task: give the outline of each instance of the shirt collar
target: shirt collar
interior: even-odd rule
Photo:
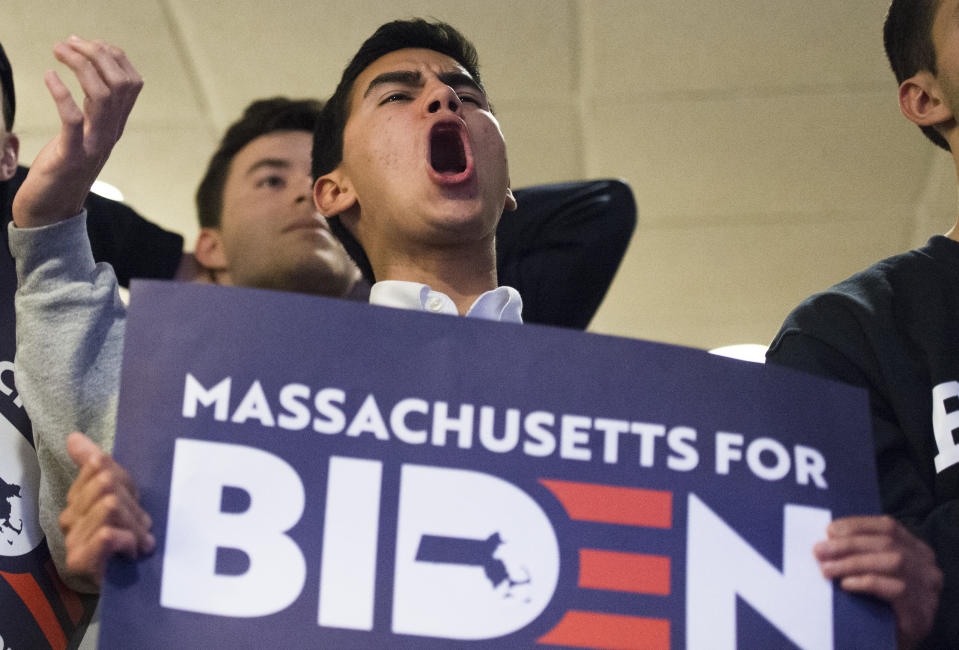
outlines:
[[[370,304],[452,315],[458,314],[455,304],[446,294],[433,290],[427,285],[419,283],[402,281],[381,281],[374,284],[370,291]],[[506,322],[522,323],[522,300],[518,292],[511,287],[501,286],[480,295],[466,313],[466,317]]]

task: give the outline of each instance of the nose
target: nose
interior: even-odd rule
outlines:
[[[429,113],[434,114],[440,112],[445,108],[454,113],[458,113],[460,107],[462,103],[458,96],[452,87],[438,82],[435,87],[428,92],[427,99],[427,109]]]
[[[302,181],[295,185],[295,203],[300,204],[307,201],[312,207],[313,199],[313,184],[311,175],[308,174],[303,176]]]

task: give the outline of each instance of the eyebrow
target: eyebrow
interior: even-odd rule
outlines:
[[[291,167],[292,165],[289,160],[277,158],[264,158],[257,161],[248,168],[244,174],[248,176],[251,175],[258,170],[264,168],[279,168],[286,169]]]
[[[422,74],[418,71],[391,71],[379,75],[372,80],[364,93],[364,99],[368,96],[379,86],[392,83],[417,87],[423,85]],[[461,72],[447,72],[438,74],[438,79],[447,86],[454,87],[466,86],[485,95],[484,89],[469,75]]]

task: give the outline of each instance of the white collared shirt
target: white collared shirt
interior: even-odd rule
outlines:
[[[451,315],[458,315],[458,311],[454,302],[444,293],[432,290],[427,284],[403,281],[379,281],[371,287],[369,300],[371,304]],[[518,292],[511,287],[501,286],[480,295],[464,316],[504,322],[522,323],[522,300]]]

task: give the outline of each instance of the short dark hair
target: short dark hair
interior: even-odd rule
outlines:
[[[1,44],[0,45],[0,90],[2,90],[2,115],[6,130],[10,131],[13,127],[16,106],[12,70],[10,63]]]
[[[449,24],[437,21],[419,19],[399,20],[387,23],[378,28],[374,34],[365,41],[345,69],[333,95],[327,102],[317,123],[313,141],[312,158],[312,172],[314,180],[336,168],[341,163],[343,152],[343,135],[349,114],[349,99],[355,80],[368,66],[381,57],[394,51],[410,48],[419,48],[432,50],[450,57],[463,66],[477,84],[482,87],[476,50],[470,41]]]
[[[932,28],[941,0],[893,0],[889,8],[883,30],[885,50],[893,71],[899,84],[923,70],[937,75],[936,53],[932,35]],[[951,146],[937,129],[931,126],[921,126],[921,130],[933,143],[949,152]]]
[[[240,119],[228,128],[210,162],[196,192],[197,215],[201,227],[219,228],[221,220],[223,192],[230,165],[235,155],[255,138],[277,131],[303,131],[312,134],[323,105],[321,101],[314,99],[290,99],[283,96],[257,100],[248,105]]]

